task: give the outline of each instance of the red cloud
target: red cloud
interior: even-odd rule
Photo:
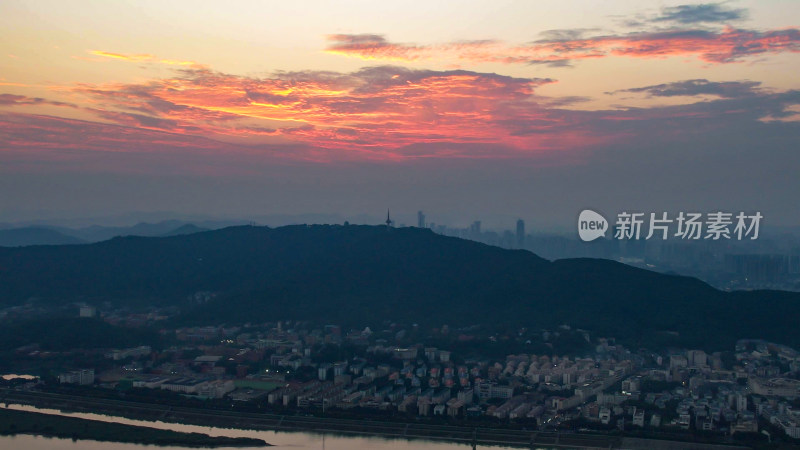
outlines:
[[[284,141],[299,142],[320,148],[383,152],[418,143],[490,143],[528,150],[545,148],[551,145],[548,138],[516,135],[504,122],[525,119],[548,121],[533,99],[534,87],[554,81],[549,79],[526,79],[465,71],[437,71],[411,70],[395,67],[374,67],[347,74],[328,72],[302,72],[280,73],[268,78],[254,78],[225,74],[204,69],[182,71],[182,76],[135,85],[83,86],[75,90],[93,97],[91,101],[104,107],[91,109],[103,118],[117,123],[149,129],[191,134],[227,136],[257,135],[282,137]],[[269,125],[241,126],[242,121]]]
[[[461,158],[493,158],[541,156],[545,150],[563,160],[562,150],[578,150],[627,139],[652,140],[656,135],[666,140],[701,129],[714,130],[757,124],[765,118],[787,119],[800,100],[800,91],[777,93],[752,88],[758,84],[743,82],[736,84],[694,80],[632,89],[645,92],[679,92],[683,95],[724,92],[723,99],[682,106],[604,111],[575,111],[558,107],[581,98],[548,99],[535,96],[535,88],[554,80],[519,78],[467,71],[413,70],[388,66],[367,68],[351,73],[323,72],[281,72],[265,78],[244,77],[201,69],[184,69],[175,77],[125,85],[77,86],[71,91],[89,97],[82,109],[112,124],[9,114],[0,123],[0,151],[27,150],[36,151],[64,149],[132,152],[165,151],[190,148],[192,152],[247,153],[317,161],[346,160],[403,160],[432,157]],[[0,93],[0,103],[34,105],[50,101]]]
[[[326,48],[326,52],[368,59],[404,60],[409,61],[424,59],[447,57],[478,63],[503,63],[508,64],[547,63],[562,64],[566,61],[613,56],[642,57],[695,56],[709,63],[730,63],[755,54],[790,52],[800,52],[800,29],[792,28],[764,31],[737,29],[728,27],[720,31],[694,30],[676,30],[660,32],[645,32],[574,39],[544,40],[525,45],[512,46],[494,41],[457,42],[440,45],[430,45],[424,46],[392,43],[379,35],[332,35],[327,37],[333,43]]]

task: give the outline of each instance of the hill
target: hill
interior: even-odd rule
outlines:
[[[193,224],[185,224],[168,232],[161,235],[163,237],[183,235],[187,234],[191,234],[210,230],[206,228],[199,227]]]
[[[445,237],[424,229],[359,226],[302,226],[275,228],[244,226],[170,237],[121,237],[91,245],[0,249],[0,304],[12,305],[34,296],[50,301],[92,301],[109,300],[181,305],[185,312],[182,320],[191,323],[235,322],[302,319],[363,326],[387,321],[454,326],[477,324],[487,328],[554,328],[563,323],[617,338],[634,345],[683,345],[714,349],[729,349],[738,338],[764,338],[791,345],[800,345],[800,334],[794,320],[800,308],[800,294],[768,291],[725,293],[692,278],[660,274],[605,260],[575,259],[550,262],[524,250],[507,250],[457,238]],[[188,300],[197,291],[216,294],[203,304]]]
[[[160,221],[162,222],[152,223],[141,222],[131,226],[104,226],[94,225],[84,228],[72,229],[64,228],[62,232],[89,242],[98,242],[107,240],[119,236],[139,236],[154,237],[166,235],[187,224],[186,222],[175,220]]]
[[[52,229],[40,227],[24,227],[18,228],[0,230],[0,247],[12,247],[38,245],[65,245],[86,243],[82,240],[62,233]]]

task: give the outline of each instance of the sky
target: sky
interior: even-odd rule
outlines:
[[[160,213],[243,219],[273,215],[334,214],[342,217],[381,216],[387,207],[411,224],[418,209],[426,212],[429,221],[462,226],[474,220],[509,229],[522,217],[532,230],[570,227],[584,207],[616,214],[620,211],[761,211],[766,225],[800,226],[800,76],[800,2],[792,0],[730,1],[711,3],[676,1],[455,1],[451,2],[271,1],[4,1],[0,8],[0,223]]]

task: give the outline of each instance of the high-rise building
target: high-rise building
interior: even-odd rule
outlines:
[[[425,228],[425,216],[423,212],[422,211],[418,211],[417,217],[418,219],[418,225],[416,225],[420,228]]]
[[[469,230],[465,230],[468,232],[467,239],[471,239],[474,241],[479,241],[481,238],[481,220],[476,220],[469,226]]]
[[[525,224],[522,219],[518,219],[516,225],[516,230],[517,248],[524,248],[525,244]]]
[[[471,224],[470,229],[470,234],[472,239],[476,239],[480,236],[481,232],[481,221],[475,221]]]

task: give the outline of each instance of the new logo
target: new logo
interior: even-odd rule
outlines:
[[[580,239],[587,242],[592,241],[604,235],[608,229],[608,222],[603,216],[596,212],[588,209],[581,212],[578,219],[578,231]]]

